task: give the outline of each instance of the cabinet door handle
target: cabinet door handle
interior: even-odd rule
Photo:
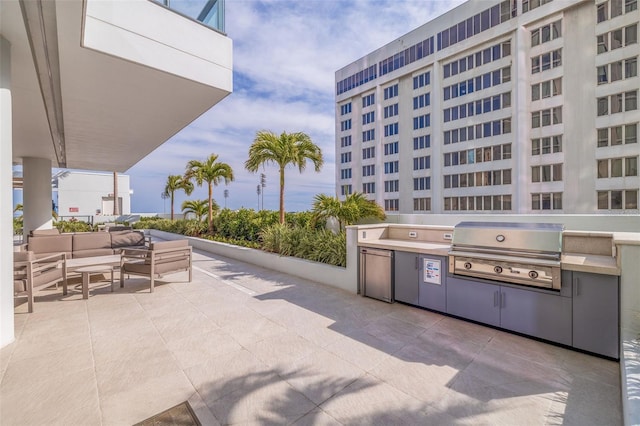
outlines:
[[[574,297],[580,296],[579,295],[579,279],[578,277],[574,277],[573,280],[573,287]]]
[[[496,291],[494,293],[494,307],[500,306],[499,305],[499,293],[500,292]]]
[[[418,269],[419,267],[418,257],[416,255],[415,260],[415,269]]]
[[[505,308],[506,304],[506,294],[502,292],[500,292],[500,306],[501,308]]]

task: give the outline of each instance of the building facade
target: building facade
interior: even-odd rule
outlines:
[[[638,172],[640,111],[638,107],[639,14],[637,0],[586,1],[582,0],[471,0],[336,72],[336,190],[340,197],[360,191],[392,213],[412,214],[429,213],[614,213],[637,214],[640,183]]]
[[[70,171],[57,178],[57,212],[59,216],[67,219],[71,217],[82,218],[88,216],[92,217],[98,215],[113,215],[114,209],[114,176],[110,173]],[[119,215],[131,215],[131,198],[130,179],[129,175],[117,174],[118,186],[117,190],[118,196]]]

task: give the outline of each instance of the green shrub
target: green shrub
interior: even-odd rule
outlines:
[[[223,209],[214,218],[214,235],[207,234],[207,224],[192,220],[179,219],[174,221],[158,218],[143,218],[133,226],[137,229],[154,229],[183,235],[194,236],[235,245],[263,250],[285,256],[292,256],[339,266],[346,266],[346,237],[344,232],[336,234],[324,228],[326,222],[320,221],[314,224],[313,214],[309,212],[286,213],[286,225],[279,224],[278,211],[243,209],[235,211]]]
[[[286,225],[274,224],[260,233],[262,244],[262,248],[267,251],[280,254],[284,256],[292,256],[314,261],[345,267],[346,265],[346,235],[343,231],[337,234],[324,229],[319,230],[297,227],[293,227]]]
[[[55,223],[55,227],[62,233],[79,232],[90,232],[93,230],[92,225],[86,222],[80,221],[71,221],[73,220],[67,221],[61,220]]]

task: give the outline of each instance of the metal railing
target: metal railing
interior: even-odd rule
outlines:
[[[181,15],[201,23],[221,33],[225,33],[225,0],[150,0],[159,4]]]

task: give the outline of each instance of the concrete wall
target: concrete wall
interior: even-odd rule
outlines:
[[[357,233],[355,228],[349,228],[347,232],[347,267],[343,268],[310,261],[293,257],[282,256],[260,250],[242,247],[198,238],[186,237],[193,248],[205,252],[230,258],[288,274],[342,289],[357,294]],[[150,235],[166,240],[184,239],[184,236],[156,230],[150,230]]]
[[[218,87],[229,92],[232,92],[232,41],[224,35],[216,32],[203,25],[194,25],[193,21],[146,0],[112,1],[90,0],[86,2],[86,13],[84,25],[83,46],[119,57],[214,87]]]

